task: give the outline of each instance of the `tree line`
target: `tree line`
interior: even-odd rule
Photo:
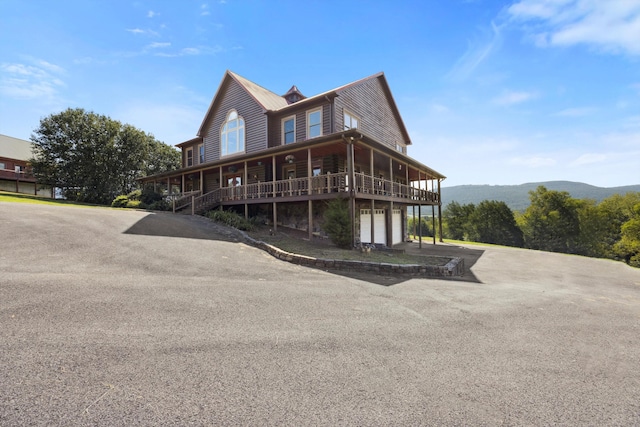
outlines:
[[[157,140],[154,136],[132,126],[80,108],[71,109],[43,118],[31,137],[33,144],[33,157],[30,161],[32,172],[39,183],[61,189],[65,199],[83,202],[110,205],[116,196],[129,193],[139,187],[138,178],[180,168],[181,154],[175,148]]]
[[[478,205],[450,202],[443,211],[443,238],[471,241],[547,251],[621,260],[635,267],[640,267],[640,192],[632,192],[622,195],[616,194],[597,203],[593,200],[572,198],[567,191],[550,191],[542,185],[535,190],[529,192],[530,204],[524,212],[513,212],[506,203],[499,201],[482,201]],[[433,235],[427,222],[423,218],[420,223],[424,231],[423,235]],[[413,225],[410,220],[409,229],[413,231]]]

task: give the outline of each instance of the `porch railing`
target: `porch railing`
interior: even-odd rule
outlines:
[[[182,193],[172,194],[168,196],[167,195],[168,199],[172,205],[173,211],[179,210],[184,208],[192,204],[194,198],[201,195],[201,191],[197,190],[199,191],[194,191]]]
[[[357,193],[379,195],[419,202],[439,203],[439,196],[437,192],[418,188],[408,185],[370,176],[365,174],[355,173],[355,189]]]
[[[224,202],[265,198],[283,198],[299,196],[346,192],[350,191],[347,173],[337,173],[311,177],[286,179],[273,182],[262,182],[232,187],[223,187],[202,195],[193,195],[193,211],[198,212],[212,208]],[[439,201],[437,192],[417,188],[404,184],[398,183],[364,174],[356,173],[354,188],[356,193],[383,196],[414,202],[424,202],[437,204]],[[182,207],[190,206],[190,200],[182,205]]]

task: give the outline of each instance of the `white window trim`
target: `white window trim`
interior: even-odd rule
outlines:
[[[322,106],[311,110],[306,111],[306,138],[309,139],[319,137],[323,135],[323,110]],[[320,134],[316,136],[311,137],[310,134],[310,122],[309,118],[311,114],[315,113],[316,112],[320,112]]]
[[[204,145],[203,143],[197,145],[198,159],[198,164],[202,164],[205,163],[205,156],[204,149]],[[202,157],[201,154],[201,148],[202,150]]]
[[[286,144],[285,139],[285,122],[290,120],[293,119],[293,129],[294,140],[291,142],[293,143],[297,141],[296,132],[296,117],[297,116],[294,115],[283,118],[281,121],[281,127],[282,131],[281,144],[284,145]]]
[[[343,130],[348,130],[346,126],[346,116],[348,116],[352,119],[355,119],[358,123],[359,124],[355,127],[349,127],[349,129],[359,129],[361,121],[360,117],[350,111],[344,108],[343,113]]]
[[[245,153],[246,151],[246,124],[244,118],[235,109],[231,109],[227,114],[220,128],[219,136],[220,146],[220,157],[229,157]],[[233,112],[237,115],[235,120],[242,120],[242,149],[235,151],[231,153],[223,153],[223,140],[222,136],[225,126],[229,122],[229,118]],[[236,127],[236,132],[240,133],[240,126]]]
[[[191,147],[186,150],[186,154],[185,163],[186,167],[189,167],[194,165],[193,148],[194,147]],[[191,164],[189,164],[189,159],[191,159]],[[189,156],[191,153],[191,157]]]

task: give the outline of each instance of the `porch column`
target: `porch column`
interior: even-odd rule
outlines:
[[[441,205],[442,207],[441,196],[441,180],[439,177],[438,182],[438,212],[439,234],[439,240],[442,244],[443,241],[442,224],[442,210]]]
[[[416,233],[416,228],[415,205],[413,205],[412,208],[413,227],[413,232],[412,234],[415,239]]]
[[[420,250],[422,247],[422,236],[421,217],[421,207],[422,205],[420,200],[418,207],[418,219],[419,223],[418,227],[419,245]]]
[[[308,233],[309,241],[311,242],[313,238],[313,204],[311,199],[309,199],[308,202]]]
[[[244,213],[245,219],[249,219],[248,210],[247,196],[248,176],[247,165],[247,161],[244,161],[244,166],[243,187],[244,209]]]
[[[311,197],[312,191],[312,163],[311,150],[309,147],[307,150],[307,165],[308,187],[307,191],[308,203],[308,233],[309,241],[311,241],[313,237],[313,209]]]
[[[352,247],[356,246],[355,245],[355,198],[354,185],[355,181],[354,168],[354,159],[353,138],[352,136],[347,144],[347,181],[348,185],[347,187],[348,191],[349,203],[349,210],[351,221],[351,239]]]
[[[200,170],[200,178],[199,183],[200,181],[199,189],[201,193],[201,195],[204,194],[204,177],[203,170]]]
[[[391,196],[393,196],[394,195],[393,190],[393,160],[390,156],[389,161],[389,172],[390,170],[389,178],[391,187],[390,192]]]
[[[419,223],[418,227],[419,235],[419,247],[421,250],[422,246],[422,236],[421,217],[422,195],[420,191],[421,189],[421,174],[419,168],[418,170],[418,203],[419,201],[418,210],[418,219]]]
[[[435,246],[436,242],[436,232],[435,213],[435,207],[436,206],[432,205],[432,219],[433,237],[433,243]]]
[[[277,230],[277,204],[274,200],[273,205],[273,231],[276,232]]]
[[[375,205],[375,201],[372,197],[370,204],[370,218],[371,238],[371,244],[375,244],[375,226],[374,222],[375,214],[374,216]]]
[[[222,166],[220,166],[219,169],[219,188],[221,189],[223,186],[223,179],[222,170]],[[222,194],[222,192],[219,193]]]
[[[167,194],[170,195],[171,195],[171,188],[170,177],[168,177],[167,180]]]
[[[185,191],[185,175],[184,172],[181,176],[181,189],[180,193],[184,193]]]
[[[276,178],[277,174],[276,167],[276,160],[275,156],[272,156],[272,180],[273,186],[272,184],[273,190],[273,196],[275,199],[276,195]],[[275,201],[274,203],[274,210],[275,208]]]
[[[374,152],[372,148],[370,150],[370,165],[371,185],[371,193],[373,196],[375,189],[375,185],[374,164]]]
[[[393,202],[392,199],[389,203],[389,210],[388,214],[385,219],[387,224],[386,231],[387,246],[392,248],[393,244]],[[393,164],[393,160],[390,156],[389,160],[390,178],[390,192],[392,198],[394,195]]]

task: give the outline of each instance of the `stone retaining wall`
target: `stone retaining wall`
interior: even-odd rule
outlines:
[[[322,269],[333,270],[345,270],[374,273],[384,275],[403,275],[433,277],[445,277],[462,276],[464,272],[464,259],[457,257],[452,258],[446,265],[442,266],[411,264],[396,264],[349,260],[339,260],[316,258],[287,252],[261,241],[256,240],[245,234],[245,240],[250,244],[267,252],[278,259],[300,265]]]

